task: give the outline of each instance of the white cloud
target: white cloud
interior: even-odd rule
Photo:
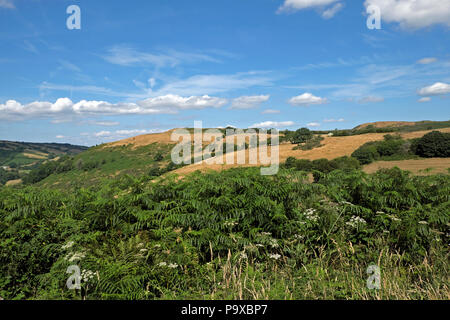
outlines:
[[[263,111],[262,110],[261,114],[279,114],[280,112],[280,110],[271,109],[267,109]]]
[[[264,122],[256,123],[249,127],[252,128],[272,128],[289,127],[294,125],[294,122],[290,121],[279,122],[271,121],[266,121]]]
[[[91,134],[85,132],[80,134],[83,136],[92,136],[96,138],[102,138],[106,139],[110,141],[123,139],[129,137],[145,134],[146,134],[161,132],[164,130],[156,129],[135,129],[127,130],[123,129],[121,130],[117,130],[113,132],[109,131],[102,131]]]
[[[253,96],[243,96],[233,99],[231,109],[248,109],[257,107],[262,103],[268,101],[270,97],[270,95],[257,95]]]
[[[63,135],[57,135],[56,138],[59,139],[63,139],[66,137]]]
[[[103,121],[97,121],[92,124],[94,124],[100,126],[116,126],[120,124],[119,122]]]
[[[0,0],[0,8],[4,8],[11,9],[15,8],[14,4],[12,0]]]
[[[132,47],[123,45],[117,45],[107,50],[107,54],[103,56],[103,59],[113,64],[124,66],[149,65],[153,65],[157,67],[174,67],[183,63],[210,62],[220,62],[215,58],[205,54],[195,53],[187,53],[171,50],[164,53],[150,53],[138,51]]]
[[[335,16],[344,6],[342,3],[336,3],[335,5],[326,10],[322,12],[322,17],[325,19],[329,19]]]
[[[182,95],[192,95],[215,94],[240,89],[244,89],[256,86],[267,86],[272,85],[272,79],[267,76],[267,72],[262,72],[253,71],[249,72],[224,75],[197,75],[184,79],[172,81],[164,86],[152,94],[162,95],[172,93]]]
[[[334,3],[341,0],[285,0],[283,5],[279,8],[277,12],[279,13],[288,12],[292,12],[296,11],[310,8],[315,7],[323,7]]]
[[[422,103],[431,101],[431,98],[429,97],[423,97],[417,100],[419,101],[417,102]]]
[[[428,58],[424,58],[417,61],[418,64],[430,64],[438,61],[438,59],[433,57],[426,57]]]
[[[111,132],[109,131],[102,131],[98,132],[94,134],[96,138],[97,137],[101,137],[110,136],[111,134]]]
[[[83,100],[76,103],[67,98],[60,98],[54,103],[37,101],[24,105],[14,100],[9,100],[4,104],[0,104],[0,119],[22,120],[35,117],[57,117],[61,118],[62,115],[70,116],[79,115],[108,115],[131,114],[175,114],[182,110],[213,108],[217,108],[221,107],[227,103],[227,99],[207,96],[209,95],[199,96],[182,97],[177,95],[166,95],[143,100],[136,103],[129,102],[112,104],[104,101],[89,101]]]
[[[419,95],[424,96],[444,95],[450,93],[450,84],[443,83],[439,82],[438,82],[434,84],[433,85],[421,88],[418,92]]]
[[[312,123],[308,123],[307,126],[310,127],[319,127],[320,125],[320,123],[314,122],[310,122]]]
[[[366,0],[364,4],[366,8],[370,5],[374,5],[379,7],[381,11],[381,16],[384,21],[399,23],[401,27],[416,29],[430,26],[436,24],[442,24],[450,26],[450,1],[446,0]]]
[[[310,93],[304,93],[300,95],[293,97],[288,101],[290,105],[297,106],[302,106],[315,105],[324,104],[328,102],[329,101],[325,98],[317,97]]]
[[[340,122],[344,122],[346,120],[342,118],[339,119],[324,119],[323,122],[328,123]]]
[[[375,103],[384,102],[384,98],[383,97],[373,96],[366,96],[368,97],[364,97],[358,100],[359,103],[364,103],[362,104],[369,103]]]

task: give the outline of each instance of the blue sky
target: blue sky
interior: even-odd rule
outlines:
[[[256,126],[294,129],[307,126],[316,129],[350,128],[365,122],[393,120],[450,120],[450,0],[208,0],[184,1],[166,0],[136,1],[70,0],[0,0],[0,139],[42,142],[64,142],[89,145],[177,127],[192,127],[195,120],[202,120],[204,127],[223,127],[230,125],[243,128]],[[77,4],[81,11],[81,29],[68,30],[66,7]],[[381,29],[368,29],[366,8],[371,4],[379,7],[381,15]]]

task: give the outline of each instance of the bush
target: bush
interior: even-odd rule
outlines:
[[[312,133],[309,129],[305,128],[301,128],[297,130],[294,133],[290,134],[289,140],[292,144],[296,144],[303,143],[313,138],[313,134]]]
[[[369,164],[373,162],[375,160],[379,158],[379,155],[376,146],[371,142],[365,144],[353,152],[351,156],[357,159],[360,163],[361,164]]]
[[[415,153],[422,157],[450,157],[450,133],[442,133],[438,131],[434,131],[425,135],[417,141],[414,145]]]

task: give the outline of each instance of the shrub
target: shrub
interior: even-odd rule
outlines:
[[[290,134],[289,141],[294,144],[304,143],[305,142],[313,138],[313,134],[312,133],[309,129],[305,128],[301,128],[297,130],[294,133]]]
[[[369,164],[376,160],[379,156],[376,146],[371,142],[365,144],[353,152],[351,156],[357,159],[362,164]]]
[[[434,131],[425,135],[416,142],[414,146],[416,154],[422,157],[450,157],[450,133],[442,133],[438,131]]]

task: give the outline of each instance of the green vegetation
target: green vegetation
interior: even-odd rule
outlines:
[[[384,170],[370,176],[358,170],[336,170],[322,174],[317,183],[309,183],[305,172],[284,168],[276,176],[261,176],[258,168],[242,168],[216,173],[195,173],[181,180],[171,177],[155,181],[149,176],[134,178],[127,175],[68,193],[32,186],[0,189],[0,296],[6,299],[377,299],[449,299],[448,281],[450,190],[450,177],[446,175],[416,177],[398,169]],[[78,264],[83,274],[82,290],[68,290],[65,285],[68,277],[67,266]],[[366,288],[367,267],[374,264],[381,267],[381,291]],[[346,164],[354,160],[340,158],[339,163]]]
[[[361,164],[369,164],[378,160],[400,160],[411,159],[421,157],[429,158],[430,157],[450,157],[450,133],[442,133],[438,131],[434,131],[425,135],[421,138],[409,140],[404,140],[398,135],[391,135],[389,134],[384,136],[384,141],[378,141],[366,143],[352,153],[352,157],[358,159]]]
[[[419,156],[414,153],[413,148],[413,141],[409,140],[404,140],[398,135],[391,135],[389,134],[384,136],[384,140],[371,142],[366,143],[360,147],[352,153],[352,157],[358,159],[361,164],[369,164],[375,161],[380,160],[401,160],[417,158]]]
[[[347,129],[340,130],[336,129],[331,131],[313,131],[313,133],[333,133],[333,136],[347,136],[364,134],[371,133],[382,133],[409,132],[429,130],[446,128],[450,127],[450,120],[448,121],[423,121],[415,122],[414,124],[395,127],[384,127],[378,128],[371,124],[363,128],[359,128]]]
[[[423,136],[422,138],[418,139],[414,142],[413,149],[417,155],[428,158],[431,157],[450,157],[450,133],[442,133],[438,131],[433,131]]]
[[[5,184],[7,181],[12,180],[19,179],[20,177],[20,176],[17,170],[5,170],[2,168],[0,168],[0,186]]]

